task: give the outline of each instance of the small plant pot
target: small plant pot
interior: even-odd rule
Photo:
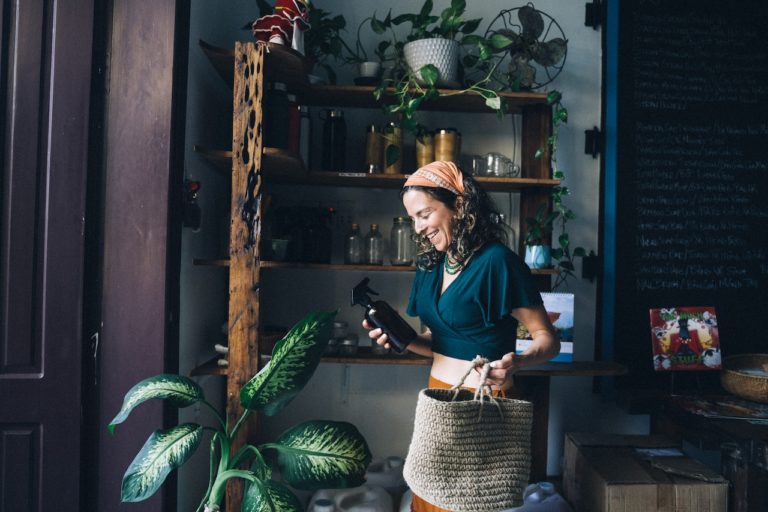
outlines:
[[[371,61],[368,61],[359,63],[359,76],[365,78],[378,78],[381,71],[381,65],[379,62]]]
[[[524,262],[532,269],[538,269],[551,267],[551,249],[549,246],[539,245],[535,245],[531,246],[526,246]]]
[[[455,40],[442,38],[429,38],[412,41],[404,45],[403,50],[406,62],[410,68],[420,80],[420,71],[423,66],[430,64],[434,65],[439,71],[438,86],[447,87],[459,87],[458,80],[459,43]]]

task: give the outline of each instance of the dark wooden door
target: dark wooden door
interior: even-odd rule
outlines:
[[[0,511],[80,511],[79,493],[81,416],[81,360],[84,224],[93,8],[93,0],[0,0],[0,42],[2,103],[0,107],[2,123],[2,163],[0,213]]]

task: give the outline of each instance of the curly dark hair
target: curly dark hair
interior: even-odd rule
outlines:
[[[456,213],[452,227],[451,242],[446,253],[452,260],[463,264],[477,249],[490,242],[506,242],[507,235],[499,221],[499,213],[490,197],[471,176],[463,174],[464,193],[459,196],[441,187],[409,186],[403,188],[400,193],[400,199],[407,192],[411,190],[421,191],[444,204]],[[418,244],[417,267],[422,270],[431,270],[440,262],[442,255],[425,236],[414,233],[414,241]]]

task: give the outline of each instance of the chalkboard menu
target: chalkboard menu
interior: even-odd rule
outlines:
[[[768,117],[768,9],[765,2],[749,1],[622,0],[619,6],[616,197],[616,297],[613,311],[615,359],[630,366],[630,381],[654,380],[649,325],[649,308],[678,306],[715,306],[723,355],[768,351]]]

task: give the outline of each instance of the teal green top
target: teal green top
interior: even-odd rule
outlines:
[[[462,271],[441,295],[443,272],[443,260],[430,271],[417,270],[407,309],[409,316],[419,316],[432,332],[432,351],[449,357],[471,361],[478,354],[493,361],[501,358],[504,354],[515,351],[517,320],[510,315],[511,311],[517,308],[541,305],[542,300],[527,266],[515,253],[501,243],[489,243],[475,253]]]

